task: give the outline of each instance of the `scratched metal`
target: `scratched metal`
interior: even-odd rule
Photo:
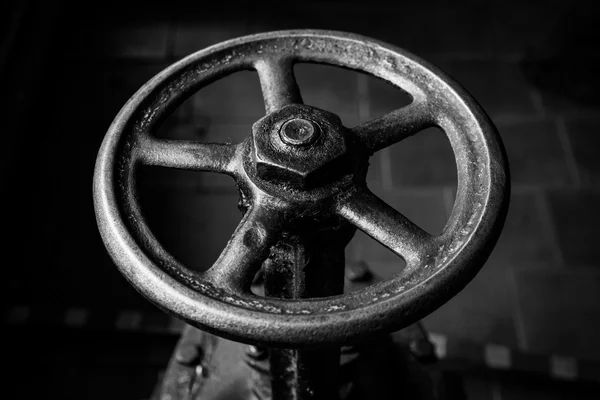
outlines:
[[[459,85],[437,68],[399,48],[362,36],[330,31],[280,31],[238,38],[199,51],[170,66],[144,85],[123,107],[108,130],[97,159],[94,180],[94,202],[99,229],[109,253],[122,273],[139,291],[158,306],[200,328],[243,342],[285,347],[315,346],[354,341],[369,335],[400,329],[427,315],[460,291],[477,273],[494,247],[506,216],[510,188],[506,156],[496,129],[476,101]],[[327,132],[342,132],[346,143],[343,157],[336,146],[311,145],[315,155],[328,178],[307,187],[257,174],[254,144],[261,132],[257,123],[252,135],[240,144],[214,144],[160,140],[154,137],[157,127],[182,101],[206,85],[233,72],[245,69],[258,71],[271,131],[284,121],[275,117],[279,114],[293,115],[309,112],[319,126],[330,124]],[[165,251],[148,228],[140,212],[135,191],[135,170],[141,164],[224,173],[233,176],[239,186],[244,217],[218,260],[206,274],[192,272]],[[356,226],[405,259],[408,266],[394,278],[353,293],[333,297],[302,300],[266,299],[250,293],[251,279],[282,235],[301,226],[336,227],[351,234]],[[365,180],[368,157],[374,152],[431,126],[438,126],[447,134],[457,160],[458,182],[456,201],[448,223],[440,236],[431,236],[368,191]],[[362,71],[388,81],[411,95],[412,104],[357,127],[343,127],[319,116],[320,111],[301,105],[302,99],[291,68],[297,62],[322,63]],[[294,163],[308,166],[310,157],[298,162],[298,150],[289,148],[290,163],[277,158],[278,168],[287,169]]]

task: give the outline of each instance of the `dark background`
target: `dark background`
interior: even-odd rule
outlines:
[[[12,371],[8,385],[26,398],[57,394],[63,398],[147,398],[173,347],[179,325],[165,317],[131,288],[108,259],[96,228],[91,191],[95,157],[108,126],[127,99],[153,75],[185,55],[230,38],[269,30],[300,28],[332,29],[359,33],[403,47],[442,68],[475,95],[497,126],[507,149],[512,175],[513,192],[508,219],[497,248],[479,275],[458,296],[423,320],[428,331],[477,345],[498,344],[513,350],[579,363],[576,382],[554,386],[523,377],[508,381],[498,376],[465,375],[461,382],[471,399],[597,398],[597,386],[582,388],[583,375],[600,377],[600,277],[597,244],[600,221],[599,96],[598,20],[592,1],[419,1],[415,2],[299,1],[290,4],[262,2],[78,2],[6,1],[0,8],[1,43],[0,72],[3,132],[2,143],[4,254],[3,303],[5,362]],[[233,180],[208,174],[151,170],[141,188],[142,204],[153,229],[169,251],[196,268],[207,268],[216,258],[240,219]],[[443,228],[453,204],[457,168],[448,142],[440,131],[429,130],[375,155],[369,175],[370,189],[425,229],[435,234]],[[258,80],[254,73],[242,71],[208,87],[191,98],[169,118],[161,133],[166,137],[210,141],[242,141],[250,132],[250,125],[264,113]],[[368,76],[324,66],[298,65],[295,72],[306,103],[337,112],[349,127],[407,104],[403,93]],[[395,256],[359,232],[347,249],[347,260],[364,260],[384,278],[396,272]]]

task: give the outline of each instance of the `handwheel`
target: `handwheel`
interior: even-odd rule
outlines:
[[[503,146],[494,126],[474,99],[443,72],[401,49],[361,36],[337,32],[308,30],[264,33],[231,40],[195,53],[170,66],[146,83],[123,107],[108,130],[97,159],[94,177],[94,204],[100,232],[109,253],[121,272],[143,295],[163,309],[200,328],[242,342],[288,347],[336,344],[403,327],[427,315],[460,291],[475,275],[489,255],[501,231],[508,207],[509,189],[508,169]],[[182,265],[159,244],[146,224],[135,194],[135,172],[139,165],[147,165],[231,174],[240,188],[246,213],[217,261],[205,272],[195,272]],[[251,293],[251,280],[282,235],[297,228],[345,225],[359,228],[406,261],[406,267],[393,278],[352,293],[323,298],[290,300],[262,297]],[[457,195],[451,216],[441,235],[431,236],[369,191],[364,180],[369,155],[433,125],[445,131],[456,157],[458,177]],[[238,70],[257,70],[266,106],[266,115],[252,126],[252,134],[240,144],[219,144],[157,139],[153,134],[162,121],[191,94],[210,83]],[[410,105],[354,128],[345,128],[334,114],[303,104],[293,73],[293,64],[299,62],[321,63],[360,71],[388,81],[413,97]]]

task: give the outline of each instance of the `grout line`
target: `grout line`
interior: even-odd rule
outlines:
[[[560,117],[555,118],[555,122],[559,139],[562,145],[565,155],[566,162],[568,171],[571,176],[575,189],[580,189],[582,185],[581,179],[572,147],[564,117]]]
[[[560,242],[556,226],[547,197],[543,192],[543,190],[537,190],[535,194],[535,203],[540,212],[538,215],[540,217],[545,233],[546,237],[553,249],[553,253],[554,261],[561,266],[565,266],[565,260],[560,246]]]
[[[391,160],[389,148],[385,148],[379,151],[380,157],[380,166],[381,170],[382,186],[384,190],[389,190],[393,189],[392,169],[391,164]]]
[[[516,276],[514,268],[509,270],[509,275],[506,279],[512,279],[512,295],[514,311],[514,320],[515,330],[517,341],[518,346],[521,351],[528,351],[528,344],[524,322],[523,313],[518,297],[518,290]]]

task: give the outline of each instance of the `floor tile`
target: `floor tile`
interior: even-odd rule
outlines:
[[[593,192],[565,191],[553,191],[548,193],[548,199],[550,206],[564,260],[567,265],[584,265],[600,267],[595,246],[593,241],[597,236],[597,228],[600,224],[600,213],[597,208],[600,203],[600,194]]]
[[[557,124],[555,120],[539,119],[508,122],[500,122],[496,124],[507,152],[512,184],[517,185],[556,186],[566,186],[572,183],[566,161],[566,153],[557,131]]]
[[[595,107],[598,114],[598,99],[597,94],[600,83],[596,71],[599,60],[597,54],[594,50],[600,36],[592,2],[584,2],[577,5],[565,3],[558,4],[550,9],[548,17],[536,25],[539,31],[545,35],[537,47],[532,50],[523,60],[523,68],[529,78],[541,92],[544,102],[553,114],[567,112],[584,113]],[[543,26],[549,22],[552,26]]]
[[[598,393],[596,388],[593,387],[561,382],[536,382],[535,380],[519,379],[513,379],[512,381],[504,382],[499,386],[499,398],[503,400],[591,400],[597,398]]]
[[[418,55],[432,53],[450,53],[487,55],[491,53],[493,41],[493,32],[489,23],[494,17],[487,2],[465,2],[449,4],[444,2],[439,2],[435,5],[425,3],[412,5],[410,12],[403,13],[402,20],[396,29],[399,35],[406,35],[410,38],[406,48]]]
[[[573,118],[600,118],[600,111],[598,106],[594,104],[590,104],[576,101],[558,93],[552,93],[545,91],[537,90],[535,95],[540,97],[539,98],[545,113],[550,116],[561,116]]]
[[[428,331],[445,334],[457,338],[479,343],[492,343],[513,346],[517,346],[517,338],[514,317],[514,290],[510,273],[497,266],[488,264],[484,266],[475,278],[457,295],[424,319],[425,326]]]
[[[490,257],[489,262],[501,265],[505,268],[519,268],[529,266],[533,263],[537,264],[556,265],[560,260],[560,254],[555,247],[554,227],[549,225],[547,211],[542,206],[543,199],[540,194],[533,192],[512,191],[507,218],[498,242]]]
[[[141,193],[140,202],[147,219],[149,227],[165,248],[185,265],[194,270],[206,270],[215,262],[230,238],[242,217],[237,208],[238,196],[235,191],[218,194],[210,194],[185,190],[174,191],[158,190],[149,190]]]
[[[255,71],[239,71],[219,80],[199,90],[191,99],[193,108],[193,119],[200,119],[214,123],[227,123],[254,122],[265,115],[264,104],[258,76]]]
[[[576,271],[539,269],[516,270],[515,277],[521,321],[524,331],[527,350],[534,352],[548,353],[596,360],[600,359],[600,343],[597,339],[600,334],[600,276],[596,270],[582,268]]]
[[[448,138],[442,131],[436,128],[430,128],[389,147],[390,163],[393,184],[397,188],[408,186],[431,186],[435,185],[456,186],[457,182],[456,161]]]
[[[430,61],[448,74],[471,93],[493,120],[509,116],[520,115],[531,116],[538,112],[532,101],[530,92],[531,86],[524,77],[517,63],[502,61],[495,59],[454,59],[442,57],[432,57]]]
[[[573,151],[576,164],[577,164],[579,177],[583,185],[590,186],[600,186],[600,160],[598,156],[598,148],[600,148],[600,141],[598,133],[600,133],[600,119],[584,119],[575,118],[566,120],[566,126],[571,147]]]
[[[550,40],[557,23],[564,14],[567,4],[559,0],[554,0],[547,2],[521,2],[515,6],[507,7],[505,2],[497,1],[489,2],[491,12],[494,17],[491,22],[490,27],[493,33],[493,44],[494,54],[498,56],[530,53],[541,47]],[[532,16],[544,14],[544,18],[538,18],[532,24]]]

